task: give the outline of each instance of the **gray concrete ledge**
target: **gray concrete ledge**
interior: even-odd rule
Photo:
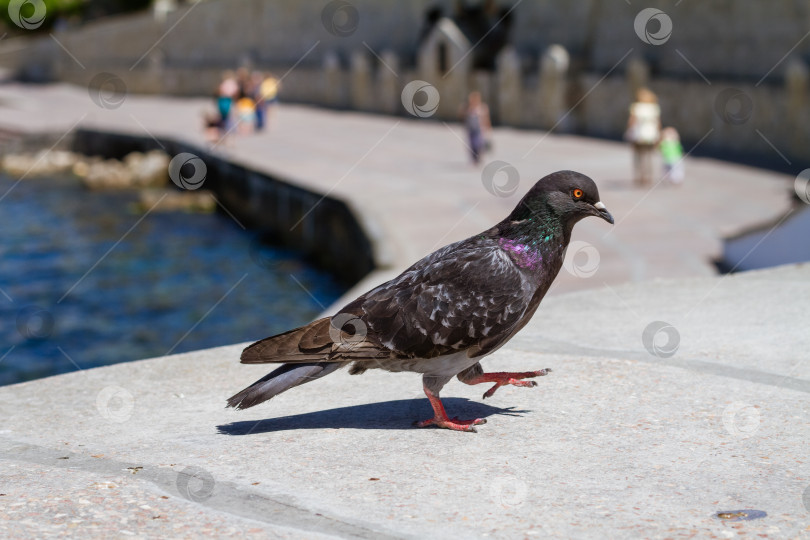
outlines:
[[[534,389],[505,387],[484,403],[481,388],[450,382],[443,395],[451,415],[489,417],[476,435],[410,427],[413,420],[430,414],[416,375],[372,371],[357,377],[340,372],[244,412],[223,409],[225,397],[266,372],[266,367],[238,365],[239,345],[94,369],[0,388],[0,537],[47,537],[69,534],[85,537],[152,536],[408,538],[427,537],[502,538],[643,538],[720,537],[810,538],[810,464],[807,459],[810,420],[809,310],[810,264],[728,276],[654,281],[548,297],[531,323],[513,340],[484,363],[489,370],[554,368]],[[642,336],[654,321],[665,321],[678,332],[677,350],[660,334],[648,352]],[[716,512],[755,509],[768,515],[752,521],[723,522]]]

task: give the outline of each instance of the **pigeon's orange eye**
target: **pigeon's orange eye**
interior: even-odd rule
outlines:
[[[582,190],[577,188],[573,190],[573,197],[576,199],[581,199],[583,196],[583,192]]]

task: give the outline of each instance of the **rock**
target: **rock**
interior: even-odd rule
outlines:
[[[192,213],[209,213],[214,211],[216,207],[216,200],[210,192],[205,190],[187,191],[179,191],[172,189],[145,189],[140,192],[140,199],[138,205],[140,211],[167,212],[182,211]]]
[[[58,175],[70,172],[76,162],[80,160],[81,156],[70,151],[52,150],[43,150],[35,154],[12,154],[5,157],[2,161],[2,170],[10,176],[18,178],[27,178]]]
[[[169,156],[160,150],[156,150],[146,153],[134,152],[127,155],[123,161],[113,160],[98,161],[90,160],[77,162],[73,168],[73,172],[80,177],[86,186],[91,189],[134,189],[164,187],[168,181],[168,174]]]
[[[164,152],[160,150],[154,150],[144,154],[135,152],[126,156],[124,162],[132,174],[132,178],[134,187],[144,188],[149,187],[164,187],[168,182],[168,168],[170,160],[169,156]]]
[[[117,160],[107,160],[88,164],[86,175],[82,179],[84,185],[90,189],[127,189],[132,187],[133,181],[133,176],[129,168],[123,163]]]

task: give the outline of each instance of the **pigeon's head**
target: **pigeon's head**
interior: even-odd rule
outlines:
[[[577,222],[586,216],[597,216],[612,224],[614,223],[613,217],[601,201],[597,187],[593,180],[583,174],[573,171],[558,171],[539,180],[521,200],[508,219],[515,221],[519,221],[531,218],[553,217],[557,219],[570,229]]]

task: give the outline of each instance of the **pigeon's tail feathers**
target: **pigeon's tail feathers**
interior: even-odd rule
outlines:
[[[227,406],[238,409],[245,409],[261,403],[289,389],[325,376],[345,365],[345,363],[331,362],[316,362],[312,363],[298,363],[284,364],[243,390],[228,399]]]
[[[315,321],[307,325],[262,340],[252,344],[243,351],[241,357],[241,363],[249,364],[262,363],[312,363],[326,360],[334,345],[330,332],[331,317],[327,317]]]

